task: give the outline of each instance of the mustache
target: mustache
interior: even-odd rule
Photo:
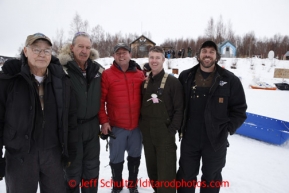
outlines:
[[[205,57],[202,58],[204,59],[208,59],[206,58],[211,59],[213,58],[209,56],[205,56]]]
[[[78,55],[86,57],[89,55],[87,54],[81,53]]]

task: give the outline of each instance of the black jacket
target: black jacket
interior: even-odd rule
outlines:
[[[247,106],[244,92],[243,87],[238,77],[237,77],[232,73],[216,64],[216,71],[212,86],[210,89],[208,98],[206,106],[204,113],[204,117],[206,126],[207,133],[211,143],[216,151],[220,146],[226,142],[228,134],[228,132],[232,135],[243,123],[246,119],[246,112]],[[185,135],[186,125],[188,117],[189,107],[190,107],[189,102],[190,93],[192,82],[194,79],[196,71],[200,66],[200,63],[192,68],[184,71],[180,74],[179,79],[184,88],[185,98],[185,103],[184,118],[182,126],[182,134]]]
[[[35,132],[35,125],[37,117],[36,113],[38,96],[32,81],[29,67],[23,59],[24,64],[21,68],[21,72],[11,76],[3,74],[0,74],[0,146],[1,150],[4,144],[6,149],[12,150],[15,152],[30,152],[32,148],[34,132]],[[61,65],[52,63],[48,66],[51,83],[51,89],[45,95],[49,94],[55,97],[55,105],[54,117],[56,113],[57,127],[57,134],[59,142],[63,149],[63,155],[67,157],[69,156],[72,161],[76,154],[76,149],[75,145],[78,139],[77,120],[77,113],[76,100],[73,92],[71,88],[71,84],[69,79],[64,72]]]

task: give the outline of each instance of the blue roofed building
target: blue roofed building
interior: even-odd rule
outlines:
[[[223,42],[218,44],[219,51],[221,55],[221,57],[228,58],[232,58],[236,57],[237,50],[235,45],[229,41],[225,41]]]

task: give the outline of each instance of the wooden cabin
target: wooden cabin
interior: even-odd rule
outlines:
[[[154,42],[145,36],[143,35],[142,35],[135,40],[130,43],[132,58],[143,58],[148,57],[148,53],[150,48],[156,45]]]

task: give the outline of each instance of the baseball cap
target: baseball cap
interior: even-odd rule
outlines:
[[[50,45],[51,47],[52,45],[51,40],[45,35],[41,33],[35,33],[35,34],[27,36],[26,43],[25,41],[25,46],[31,45],[32,44],[37,40],[42,39],[48,41],[48,42]]]
[[[200,51],[202,48],[208,47],[212,47],[217,51],[218,51],[217,46],[218,45],[214,44],[216,43],[210,40],[206,41],[201,45]]]
[[[152,70],[151,69],[149,65],[149,63],[145,63],[143,67],[144,70],[148,72]]]
[[[119,50],[117,49],[123,48],[129,51],[130,53],[131,50],[129,46],[127,44],[123,43],[118,43],[114,48],[114,53],[115,53]]]

